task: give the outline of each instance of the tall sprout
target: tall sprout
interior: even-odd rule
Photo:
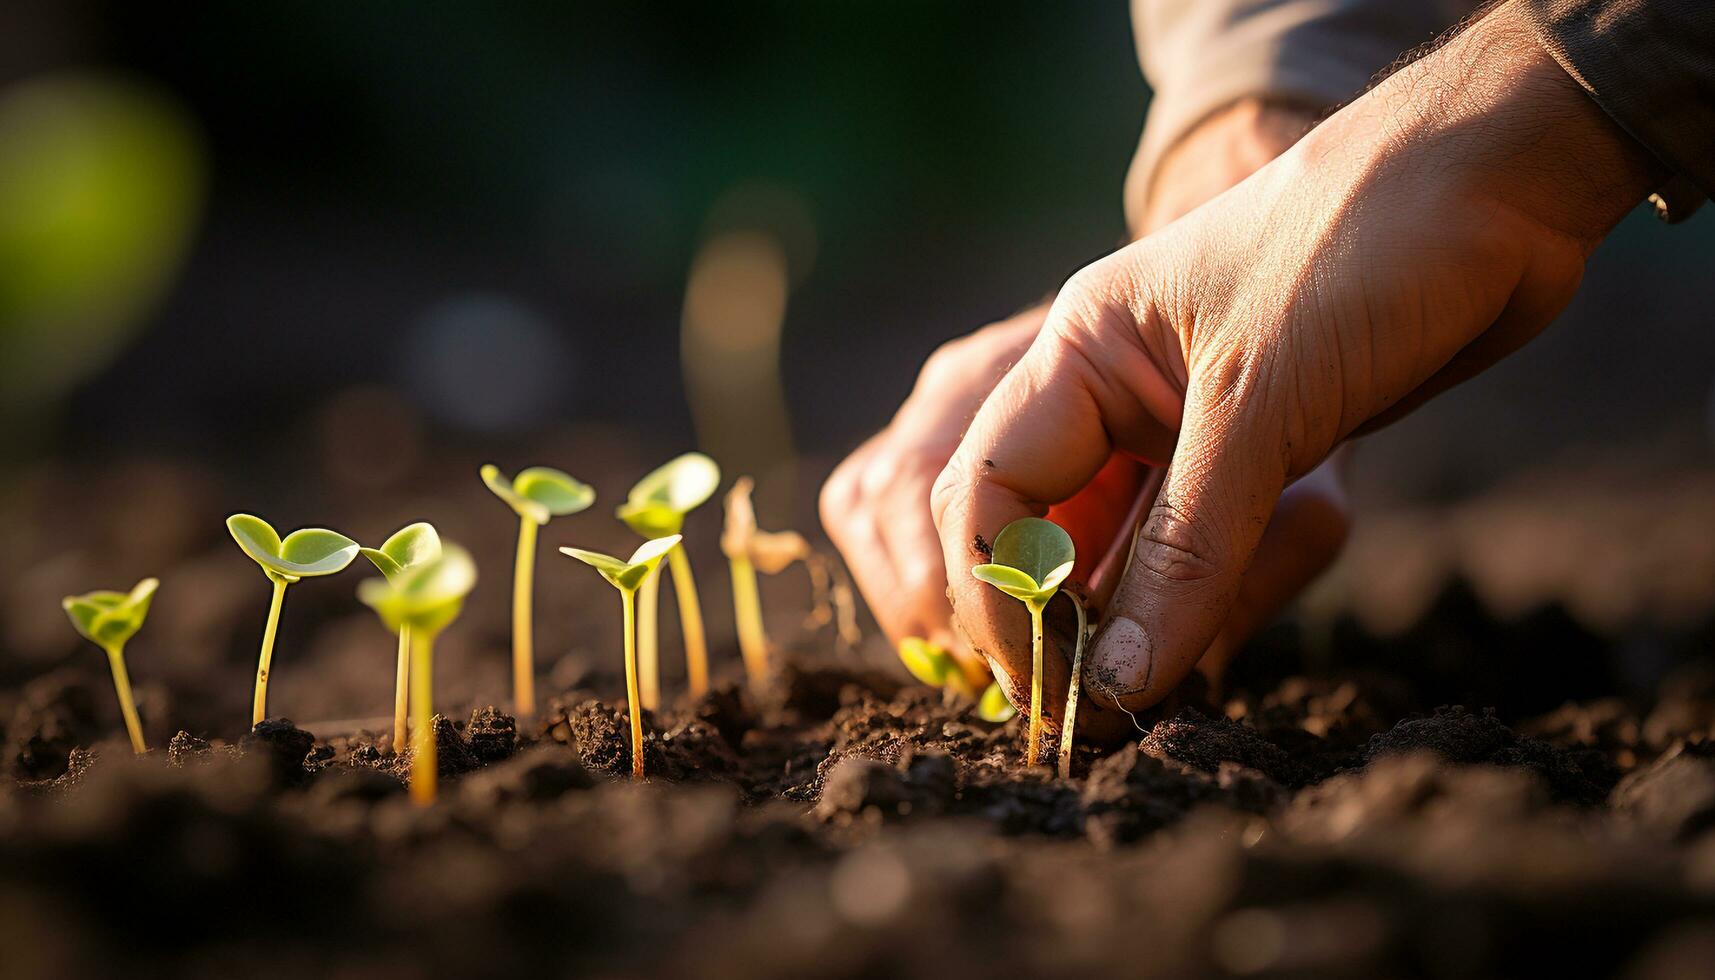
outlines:
[[[443,551],[438,533],[433,526],[424,521],[406,526],[388,538],[379,549],[362,547],[361,553],[370,560],[389,582],[396,582],[403,576],[424,564],[439,559]],[[411,641],[409,624],[401,622],[397,628],[398,641],[393,739],[394,752],[404,752],[408,730],[408,713]]]
[[[645,772],[641,715],[643,707],[639,686],[636,617],[636,596],[640,587],[655,577],[660,561],[680,543],[680,536],[675,534],[644,542],[627,561],[598,552],[566,547],[560,548],[561,552],[593,567],[620,592],[622,599],[624,658],[632,747],[632,774],[635,779],[643,779]]]
[[[532,595],[538,529],[552,518],[580,512],[593,504],[595,497],[593,489],[561,471],[545,467],[530,467],[509,480],[493,465],[483,465],[480,470],[481,478],[491,491],[513,509],[520,520],[514,579],[513,612],[513,660],[515,709],[520,716],[534,715],[535,709]]]
[[[304,578],[325,576],[343,571],[360,552],[357,542],[334,531],[317,528],[299,529],[282,539],[266,521],[248,514],[237,514],[228,518],[226,526],[241,550],[261,567],[274,588],[263,636],[254,691],[252,725],[260,724],[266,717],[266,695],[279,619],[287,586]]]
[[[433,724],[433,646],[440,633],[456,619],[477,580],[476,568],[465,550],[448,543],[436,558],[418,563],[393,577],[364,580],[357,591],[361,601],[375,610],[389,630],[409,632],[411,660],[409,671],[412,751],[410,789],[412,800],[421,806],[431,804],[436,797],[438,757]]]
[[[145,578],[128,593],[102,590],[63,598],[62,606],[75,629],[84,637],[99,646],[107,653],[121,711],[134,752],[140,754],[147,751],[124,659],[124,646],[142,626],[159,583],[155,578]]]
[[[1044,644],[1042,614],[1049,601],[1072,570],[1075,558],[1075,548],[1069,535],[1057,525],[1045,519],[1031,517],[1017,520],[1007,525],[994,539],[990,563],[980,564],[971,569],[974,577],[1023,602],[1029,612],[1032,626],[1032,677],[1026,759],[1029,766],[1037,765],[1040,745]]]
[[[686,452],[646,475],[632,489],[616,513],[633,531],[650,540],[681,535],[686,515],[711,497],[721,481],[718,465],[705,454]],[[686,658],[688,687],[693,698],[702,695],[708,689],[708,658],[703,620],[691,566],[682,546],[674,547],[667,557],[677,599]],[[658,657],[654,622],[659,579],[652,577],[644,584],[640,605],[650,624],[643,630],[640,657],[645,707],[659,707]]]

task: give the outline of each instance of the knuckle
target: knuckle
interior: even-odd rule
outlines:
[[[1160,499],[1153,506],[1140,532],[1134,567],[1159,583],[1177,586],[1194,586],[1208,582],[1220,575],[1226,566],[1217,538],[1203,523],[1170,501]]]

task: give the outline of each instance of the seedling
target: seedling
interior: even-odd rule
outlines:
[[[311,528],[297,530],[282,539],[265,520],[246,514],[236,514],[227,519],[227,527],[240,548],[261,567],[273,585],[272,598],[263,636],[253,702],[253,726],[265,720],[267,686],[280,613],[287,586],[302,579],[334,574],[346,568],[359,552],[359,544],[346,536],[327,529]]]
[[[721,548],[728,558],[731,571],[736,627],[747,674],[753,687],[759,687],[766,682],[769,671],[769,646],[761,609],[757,573],[778,574],[795,562],[811,563],[812,551],[805,537],[793,531],[765,532],[758,529],[751,497],[753,482],[749,476],[739,478],[725,499],[726,519],[721,538]]]
[[[680,535],[674,534],[644,542],[627,561],[593,551],[562,547],[561,552],[593,567],[621,593],[624,643],[624,658],[631,733],[633,779],[644,777],[644,759],[641,716],[643,706],[639,689],[636,614],[636,596],[640,587],[654,577],[661,560],[680,543]]]
[[[361,548],[361,553],[370,560],[389,582],[398,582],[402,576],[426,563],[438,560],[444,551],[436,529],[425,521],[406,526],[388,538],[379,549]],[[403,752],[407,740],[410,663],[410,625],[402,622],[397,630],[398,642],[393,746],[395,752]]]
[[[1032,679],[1026,757],[1027,765],[1035,766],[1039,758],[1043,672],[1043,611],[1074,566],[1075,550],[1071,537],[1061,528],[1049,520],[1031,517],[1017,520],[1007,525],[993,540],[992,562],[972,567],[973,576],[1024,603],[1030,614],[1032,626]]]
[[[991,682],[980,697],[976,711],[979,718],[990,723],[1001,724],[1011,720],[1016,714],[1016,710],[1009,701],[998,682]]]
[[[417,561],[388,577],[366,580],[359,585],[358,598],[376,611],[388,629],[409,634],[411,663],[409,671],[412,750],[410,792],[414,802],[426,806],[435,800],[438,759],[433,724],[432,656],[435,639],[461,612],[464,600],[476,583],[476,568],[466,550],[447,544],[436,557]]]
[[[532,592],[538,529],[553,517],[573,514],[588,508],[596,500],[593,489],[561,471],[545,467],[530,467],[509,481],[494,465],[483,465],[479,471],[484,483],[519,515],[520,527],[515,567],[513,613],[513,662],[516,711],[523,717],[535,712],[533,647]]]
[[[138,755],[147,751],[133,697],[123,656],[124,646],[142,626],[159,583],[155,578],[145,578],[128,593],[102,590],[63,598],[62,605],[75,629],[83,636],[107,652],[121,710],[134,751]]]
[[[1088,639],[1088,617],[1084,602],[1073,592],[1069,590],[1064,593],[1075,606],[1077,620],[1076,637],[1061,735],[1059,754],[1059,774],[1062,779],[1070,779],[1074,735],[1082,669],[1082,659]]]
[[[707,456],[696,452],[681,455],[646,475],[632,488],[616,515],[635,532],[651,540],[680,535],[686,515],[711,497],[719,485],[720,473],[717,464]],[[678,604],[686,657],[688,686],[692,697],[701,696],[708,688],[708,662],[703,622],[691,566],[682,547],[674,547],[667,556]],[[659,580],[649,576],[640,597],[641,614],[648,624],[641,629],[640,666],[643,676],[646,706],[654,708],[659,704],[658,661],[655,625]]]
[[[913,676],[929,686],[950,688],[968,697],[977,698],[977,693],[956,660],[948,650],[940,645],[920,637],[910,636],[901,640],[897,651],[899,658]]]

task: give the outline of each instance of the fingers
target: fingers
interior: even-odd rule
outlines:
[[[883,535],[875,499],[864,490],[872,461],[884,451],[885,433],[869,440],[836,468],[824,485],[818,502],[825,530],[844,558],[861,595],[884,633],[893,644],[906,635],[928,636],[933,626],[947,634],[946,625],[926,622],[918,603],[901,601],[893,559]]]
[[[1139,533],[1133,557],[1118,586],[1105,622],[1090,652],[1089,678],[1092,690],[1132,711],[1153,704],[1171,692],[1215,641],[1239,597],[1241,584],[1283,488],[1289,463],[1280,449],[1283,426],[1265,394],[1270,382],[1266,359],[1250,356],[1222,360],[1191,377],[1179,441],[1162,488]]]

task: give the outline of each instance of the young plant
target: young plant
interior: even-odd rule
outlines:
[[[255,687],[252,725],[258,724],[265,719],[267,686],[279,618],[287,586],[304,578],[332,575],[345,569],[358,554],[360,546],[348,537],[328,529],[312,528],[296,530],[282,539],[265,520],[246,514],[236,514],[227,519],[227,528],[242,551],[261,567],[273,586],[272,598],[263,636]]]
[[[634,531],[651,540],[680,535],[686,515],[709,499],[718,487],[721,476],[717,464],[704,454],[692,452],[677,457],[643,477],[631,490],[616,515]],[[686,656],[688,685],[693,698],[704,694],[708,686],[708,662],[703,622],[691,566],[682,547],[674,547],[667,557],[677,599]],[[659,580],[651,576],[643,587],[639,602],[641,615],[647,624],[641,629],[640,662],[644,683],[646,707],[658,707],[658,660],[655,625]]]
[[[897,650],[899,658],[913,676],[928,686],[950,688],[968,697],[977,698],[976,691],[952,654],[941,645],[920,637],[908,636],[901,640]]]
[[[438,533],[433,526],[424,521],[406,526],[388,538],[379,549],[361,548],[361,553],[370,560],[389,582],[397,582],[407,573],[442,556],[443,550]],[[403,752],[407,740],[410,663],[410,626],[402,622],[397,629],[398,641],[393,746],[396,753]]]
[[[979,699],[976,711],[979,718],[990,723],[1001,724],[1011,720],[1016,714],[1016,710],[1009,701],[998,682],[991,682]]]
[[[769,671],[769,648],[760,603],[757,573],[778,574],[795,562],[811,562],[812,552],[806,538],[794,531],[765,532],[758,529],[751,495],[754,484],[749,476],[738,478],[725,499],[726,517],[720,544],[730,564],[737,632],[748,678],[753,687],[759,687],[766,682]]]
[[[411,663],[409,671],[412,750],[410,792],[414,803],[427,806],[435,800],[438,759],[433,724],[432,656],[435,639],[460,614],[464,601],[478,579],[473,561],[464,549],[448,544],[433,558],[420,560],[388,577],[366,580],[359,585],[358,598],[376,611],[388,629],[409,634]]]
[[[1088,616],[1083,600],[1069,589],[1065,594],[1075,607],[1077,620],[1076,637],[1064,715],[1062,723],[1059,757],[1059,776],[1063,779],[1070,779],[1073,746],[1082,668],[1082,659],[1088,639]]]
[[[561,552],[593,567],[621,593],[624,643],[624,659],[631,733],[633,778],[640,779],[644,777],[644,758],[641,713],[643,708],[638,682],[638,654],[636,638],[636,596],[640,586],[655,577],[660,561],[680,543],[680,535],[673,534],[644,542],[627,561],[593,551],[562,547]]]
[[[75,629],[84,637],[104,649],[107,653],[120,707],[134,752],[140,754],[147,751],[133,697],[123,656],[124,646],[142,626],[159,583],[155,578],[145,578],[128,593],[102,590],[63,598],[62,605]]]
[[[515,709],[521,717],[535,712],[534,682],[532,595],[538,529],[553,517],[573,514],[588,508],[596,500],[593,489],[561,471],[545,467],[530,467],[509,480],[493,465],[483,465],[480,471],[481,477],[490,490],[518,514],[520,522],[514,581],[513,624],[513,653]]]
[[[1007,525],[994,539],[990,563],[976,565],[971,571],[974,577],[1023,602],[1029,612],[1032,626],[1032,678],[1026,758],[1027,765],[1035,766],[1039,759],[1043,672],[1043,611],[1073,567],[1076,552],[1071,538],[1062,528],[1048,520],[1031,517],[1017,520]]]

